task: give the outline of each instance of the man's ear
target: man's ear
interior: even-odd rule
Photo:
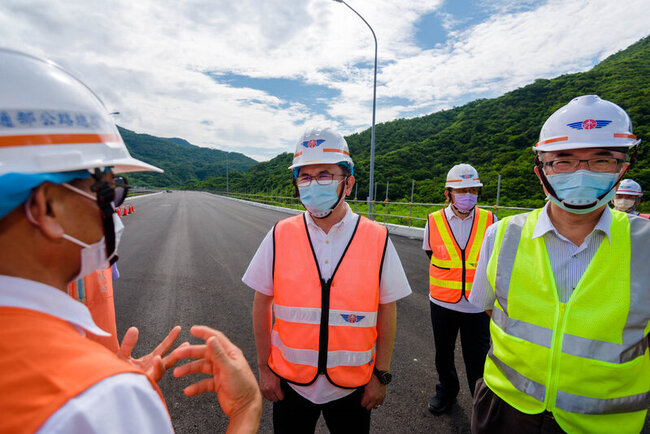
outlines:
[[[540,175],[540,166],[536,166],[538,165],[534,166],[534,171],[538,178],[543,188],[544,192],[546,196],[549,196],[549,193],[546,187],[542,181],[542,179]]]
[[[355,179],[354,176],[350,176],[346,178],[345,192],[345,196],[349,196],[351,193],[355,183]]]
[[[28,207],[33,221],[31,221],[43,234],[46,237],[50,239],[58,239],[62,238],[64,231],[60,222],[63,217],[63,209],[62,196],[55,185],[50,183],[44,183],[34,189],[26,206]]]
[[[450,193],[448,189],[445,189],[444,192],[445,197],[447,202],[451,202],[451,198]]]

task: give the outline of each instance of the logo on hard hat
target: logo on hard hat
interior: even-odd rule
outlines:
[[[588,119],[583,121],[575,122],[566,125],[574,129],[581,130],[586,130],[599,129],[605,127],[611,123],[611,120],[600,120]]]
[[[468,174],[462,174],[461,173],[460,178],[465,179],[470,179],[474,177],[474,174],[470,174],[472,173]]]
[[[314,148],[322,144],[325,140],[321,139],[313,139],[306,141],[302,142],[302,146],[306,147],[307,148]]]
[[[351,323],[355,323],[359,322],[365,318],[366,317],[362,315],[350,314],[341,314],[341,315],[345,321]]]

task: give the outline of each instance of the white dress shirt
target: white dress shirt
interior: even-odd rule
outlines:
[[[444,209],[451,231],[461,249],[465,248],[469,239],[473,225],[475,209],[472,210],[464,220],[456,215],[450,205]],[[438,300],[434,298],[429,294],[430,301],[442,307],[452,310],[465,313],[480,313],[484,311],[471,304],[464,296],[458,303],[449,303]],[[429,233],[428,220],[427,218],[422,246],[423,250],[428,251],[432,250],[429,243]],[[472,286],[472,291],[474,290],[474,286]]]
[[[306,217],[307,227],[322,278],[326,280],[331,278],[333,272],[350,240],[359,216],[353,213],[346,203],[347,210],[343,219],[332,227],[327,234],[315,223],[309,213],[305,213]],[[271,229],[264,238],[241,280],[254,290],[268,296],[273,296],[274,292],[273,279],[273,230]],[[385,304],[390,303],[411,294],[411,289],[397,253],[390,239],[388,239],[384,259],[379,291],[379,304]],[[331,384],[324,375],[319,375],[315,382],[308,386],[289,385],[302,396],[317,404],[321,404],[339,399],[352,393],[355,389],[345,389],[337,387]]]
[[[560,302],[567,302],[602,242],[610,242],[610,227],[612,220],[612,213],[607,206],[594,229],[585,239],[582,244],[578,246],[559,233],[553,225],[548,215],[548,208],[551,203],[547,203],[540,213],[533,235],[533,239],[543,237],[556,285]],[[497,225],[495,224],[488,228],[480,254],[472,290],[469,300],[475,305],[485,310],[493,309],[496,298],[494,290],[487,279],[486,269],[494,247]]]
[[[69,401],[47,419],[37,432],[44,433],[153,433],[172,433],[173,429],[167,412],[159,396],[144,375],[125,373],[109,377],[97,383]],[[66,293],[50,286],[24,279],[0,275],[0,306],[29,309],[51,315],[68,322],[81,334],[85,336],[86,332],[102,336],[110,335],[95,325],[86,306],[70,297]]]

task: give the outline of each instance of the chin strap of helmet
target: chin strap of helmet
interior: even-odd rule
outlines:
[[[117,261],[118,257],[115,253],[116,242],[113,218],[114,209],[113,204],[115,191],[103,177],[99,168],[96,168],[92,175],[95,180],[91,187],[91,191],[95,192],[97,197],[97,203],[101,212],[105,238],[106,242],[107,257],[111,265]]]

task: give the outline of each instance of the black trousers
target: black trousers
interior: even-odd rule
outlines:
[[[490,344],[489,324],[490,318],[485,312],[475,313],[464,313],[445,308],[430,301],[431,316],[435,347],[435,363],[439,378],[439,383],[436,387],[437,391],[446,399],[452,399],[456,397],[459,391],[459,382],[454,359],[455,348],[457,336],[460,330],[462,352],[467,374],[467,378],[470,391],[473,397],[475,384],[483,375],[485,360]]]
[[[477,384],[473,407],[471,426],[471,434],[510,434],[514,433],[529,434],[559,434],[564,432],[555,420],[552,414],[547,411],[537,414],[526,414],[509,405],[493,392],[481,379]]]
[[[363,386],[351,394],[340,399],[323,404],[315,404],[300,395],[283,380],[281,385],[285,395],[284,399],[273,403],[273,419],[274,433],[279,434],[289,433],[293,434],[314,433],[318,419],[322,411],[324,419],[330,433],[334,434],[341,433],[353,433],[358,434],[369,433],[370,423],[370,411],[361,406],[361,400],[364,390]]]

